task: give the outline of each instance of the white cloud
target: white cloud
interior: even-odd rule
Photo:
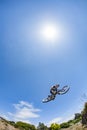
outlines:
[[[66,122],[74,118],[74,115],[70,115],[72,116],[62,117],[57,117],[53,119],[47,123],[47,126],[49,126],[53,123],[57,123],[60,124],[64,122]]]
[[[49,126],[53,123],[61,123],[59,122],[63,119],[60,117],[56,117],[58,118],[55,118],[48,122],[47,125]]]
[[[30,120],[29,122],[30,118],[38,118],[39,116],[40,115],[36,113],[40,111],[40,109],[34,108],[32,104],[29,103],[24,101],[21,101],[17,104],[13,104],[14,108],[15,108],[15,112],[14,113],[8,112],[9,117],[10,115],[11,120],[17,121],[21,121],[30,123]]]
[[[70,115],[72,116],[68,116],[63,118],[62,119],[60,123],[66,122],[70,120],[74,119],[74,115]]]

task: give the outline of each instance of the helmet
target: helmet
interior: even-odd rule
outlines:
[[[59,86],[59,84],[56,84],[55,87],[58,88]]]

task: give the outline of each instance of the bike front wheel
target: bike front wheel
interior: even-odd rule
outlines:
[[[62,89],[57,92],[57,94],[62,95],[68,92],[70,88],[71,87],[66,86],[65,85]]]

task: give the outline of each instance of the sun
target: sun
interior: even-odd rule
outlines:
[[[47,24],[43,26],[41,30],[41,35],[42,39],[49,42],[53,42],[57,40],[58,36],[58,30],[56,26],[52,24]]]
[[[46,38],[48,40],[54,40],[56,38],[57,32],[56,28],[54,26],[50,25],[46,25],[43,29],[42,31],[44,38]]]

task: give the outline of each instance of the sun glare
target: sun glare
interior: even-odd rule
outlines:
[[[51,24],[46,24],[48,25],[44,25],[41,30],[41,36],[43,40],[50,42],[55,42],[57,40],[58,36],[59,36],[57,27]]]

